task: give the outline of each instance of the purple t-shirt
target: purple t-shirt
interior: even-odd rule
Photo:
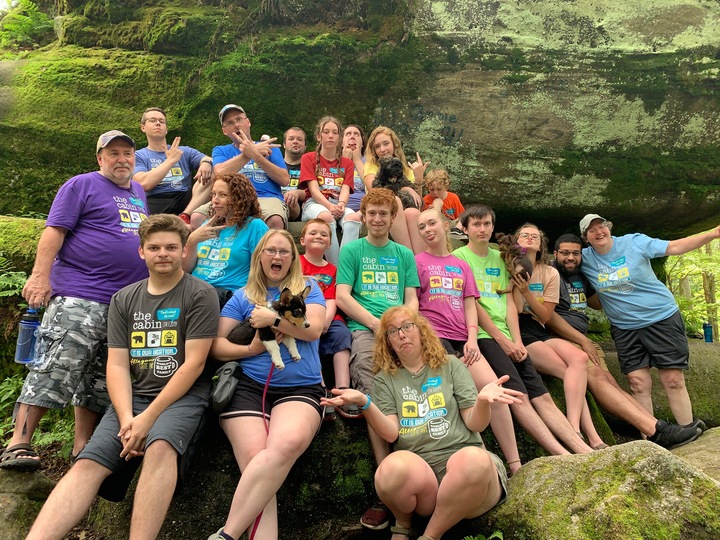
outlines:
[[[472,272],[467,263],[452,255],[441,257],[434,256],[426,251],[415,256],[420,282],[420,286],[418,290],[419,308],[420,313],[430,322],[438,337],[461,341],[468,341],[468,332],[465,321],[464,301],[466,297],[480,298]]]
[[[112,295],[120,289],[148,276],[147,267],[138,254],[139,241],[138,232],[139,223],[147,217],[147,205],[145,193],[141,186],[133,181],[130,188],[121,188],[98,172],[92,172],[73,177],[60,187],[51,207],[46,226],[60,227],[68,230],[61,248],[53,264],[51,274],[52,296],[69,296],[109,304]]]

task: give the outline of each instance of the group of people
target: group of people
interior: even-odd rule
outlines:
[[[38,246],[34,268],[22,294],[31,308],[46,307],[34,362],[17,401],[14,433],[0,460],[0,468],[36,471],[41,462],[29,443],[45,411],[73,403],[75,410],[74,464],[45,503],[27,538],[64,538],[109,480],[134,474],[141,457],[145,462],[135,494],[130,538],[154,538],[160,530],[189,445],[208,406],[213,365],[238,360],[241,369],[233,396],[219,417],[242,474],[226,521],[210,539],[278,538],[276,494],[294,463],[311,443],[329,407],[350,418],[364,416],[376,464],[375,486],[379,500],[360,519],[370,529],[391,528],[394,540],[416,537],[412,515],[430,516],[420,538],[437,540],[459,520],[481,515],[507,497],[507,478],[521,467],[513,419],[551,454],[586,453],[607,448],[593,426],[585,398],[586,387],[604,408],[635,426],[647,439],[670,449],[698,438],[705,426],[694,418],[682,372],[688,367],[687,340],[676,303],[649,267],[651,258],[688,252],[720,236],[720,228],[669,243],[638,234],[612,237],[610,221],[590,213],[580,223],[580,234],[558,237],[550,264],[547,259],[547,238],[537,226],[525,223],[512,236],[534,263],[529,279],[509,272],[500,252],[491,246],[496,215],[488,205],[464,206],[448,189],[450,177],[443,170],[426,171],[428,162],[407,163],[396,133],[380,125],[365,142],[362,130],[326,115],[316,125],[317,150],[305,153],[305,132],[296,126],[285,131],[283,157],[274,138],[253,141],[245,109],[233,104],[223,107],[218,117],[230,144],[214,148],[211,158],[175,141],[168,146],[166,113],[160,108],[146,109],[140,122],[149,146],[136,152],[133,138],[117,130],[101,134],[96,149],[99,171],[73,177],[59,189]],[[623,371],[627,374],[633,395],[624,392],[607,370],[601,352],[587,336],[587,306],[606,309]],[[295,339],[301,360],[295,362],[286,346],[279,346],[285,369],[276,370],[258,332],[247,346],[228,340],[232,329],[246,320],[253,329],[273,328],[280,344],[287,335]],[[396,192],[372,186],[382,159],[399,158],[419,207],[405,209]],[[306,324],[297,326],[268,307],[286,291],[304,298]],[[654,418],[650,396],[652,367],[657,368],[677,424]],[[554,404],[539,374],[564,379],[566,415]],[[485,450],[479,433],[490,424],[506,462]],[[286,227],[291,218],[305,221],[298,248]],[[334,388],[329,389],[322,371],[323,357],[332,357]],[[467,238],[467,245],[453,251],[450,238]],[[424,176],[429,195],[420,197]]]

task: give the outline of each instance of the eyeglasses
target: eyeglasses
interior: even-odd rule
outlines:
[[[577,257],[581,256],[581,251],[577,250],[573,251],[565,250],[561,250],[557,253],[566,257],[572,255],[572,256]]]
[[[598,224],[590,228],[586,231],[586,234],[592,233],[593,234],[597,233],[600,230],[608,227],[608,223],[609,222],[605,221],[603,222]]]
[[[161,118],[147,118],[144,123],[158,124],[162,125],[166,124],[166,120]]]
[[[517,237],[526,239],[529,238],[533,240],[538,240],[541,238],[540,234],[534,233],[528,233],[524,232],[517,235],[519,236]]]
[[[285,258],[290,256],[294,253],[292,251],[283,249],[284,250],[279,250],[272,248],[264,248],[262,251],[266,254],[272,257],[276,256],[274,255],[279,255],[280,257]]]
[[[390,338],[395,338],[400,330],[403,334],[406,335],[413,332],[417,326],[416,323],[409,322],[404,324],[398,328],[390,328],[386,331],[386,335]]]

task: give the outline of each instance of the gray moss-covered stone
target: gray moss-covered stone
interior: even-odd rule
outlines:
[[[714,540],[720,536],[720,484],[667,451],[649,442],[636,441],[587,455],[540,458],[524,466],[510,481],[510,498],[486,517],[486,523],[503,531],[505,538],[516,540],[555,540],[559,539],[588,540],[629,538]]]
[[[40,508],[55,484],[50,480],[40,473],[22,473],[4,470],[0,470],[0,524],[0,540],[17,540],[24,538]]]
[[[720,483],[720,428],[714,428],[708,430],[698,439],[692,443],[672,450],[673,454],[682,459],[692,466],[702,471]]]

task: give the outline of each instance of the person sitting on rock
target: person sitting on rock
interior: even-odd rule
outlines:
[[[485,385],[479,393],[465,365],[454,356],[449,356],[427,320],[415,311],[398,305],[381,316],[372,368],[376,373],[372,395],[353,390],[332,390],[336,397],[322,401],[335,406],[352,403],[361,408],[370,427],[395,448],[379,466],[375,476],[375,487],[379,497],[393,512],[397,523],[391,528],[393,540],[415,537],[411,524],[413,513],[431,517],[419,540],[439,540],[446,531],[461,520],[481,516],[507,497],[507,475],[501,459],[486,451],[479,432],[485,429],[490,421],[492,405],[518,403],[520,392],[502,386],[510,377],[504,376]]]
[[[176,486],[179,456],[185,453],[208,404],[211,381],[202,375],[208,353],[218,328],[219,308],[216,294],[210,285],[182,271],[182,259],[186,252],[188,228],[177,216],[156,213],[139,224],[140,254],[149,271],[149,278],[123,288],[112,297],[108,317],[108,342],[107,385],[112,403],[74,465],[57,485],[46,502],[27,536],[31,540],[62,539],[85,515],[105,479],[112,474],[132,474],[141,459],[144,463],[136,489],[129,538],[155,538],[160,530]]]
[[[685,425],[693,423],[692,405],[685,383],[683,371],[689,368],[689,349],[684,323],[677,304],[671,292],[654,274],[650,262],[653,258],[674,255],[681,255],[698,248],[720,237],[720,226],[701,234],[670,241],[655,239],[639,233],[616,237],[611,235],[612,223],[597,214],[587,214],[580,222],[581,236],[591,245],[582,250],[583,265],[580,270],[596,291],[611,325],[611,333],[617,349],[622,373],[627,375],[632,393],[648,412],[653,413],[651,367],[657,367],[659,380],[668,397],[669,406],[678,424]]]
[[[700,423],[682,426],[657,419],[653,414],[645,409],[635,398],[621,389],[612,374],[608,371],[603,350],[587,337],[589,319],[586,311],[588,306],[597,309],[602,309],[597,293],[581,273],[582,261],[582,243],[580,238],[573,234],[565,234],[556,239],[554,253],[554,267],[558,270],[560,278],[560,297],[553,316],[546,324],[554,333],[577,344],[596,362],[588,362],[588,388],[600,406],[612,414],[626,421],[638,429],[648,440],[666,448],[671,449],[691,442],[699,437],[705,425]]]

